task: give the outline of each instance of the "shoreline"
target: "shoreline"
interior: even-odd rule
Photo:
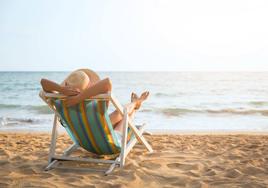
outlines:
[[[152,133],[152,135],[176,135],[200,135],[223,135],[259,135],[264,136],[268,135],[268,131],[187,131],[169,130],[146,130],[150,133]],[[37,134],[45,135],[49,134],[50,135],[52,131],[38,131],[20,130],[13,130],[15,131],[7,130],[0,130],[0,134],[28,134],[39,135]],[[67,135],[67,132],[65,131],[58,131],[59,135]]]

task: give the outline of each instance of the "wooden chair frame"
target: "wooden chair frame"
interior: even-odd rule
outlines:
[[[49,107],[53,110],[55,114],[53,123],[51,143],[49,153],[48,161],[48,165],[44,170],[49,170],[53,168],[68,168],[63,166],[58,166],[59,161],[76,161],[94,163],[111,164],[109,168],[107,169],[77,168],[71,168],[74,169],[84,170],[91,171],[104,171],[106,175],[112,172],[115,167],[118,166],[123,167],[125,163],[126,158],[128,154],[138,141],[144,145],[149,152],[153,152],[153,149],[143,136],[145,125],[137,126],[133,125],[129,120],[127,109],[122,106],[112,93],[102,94],[85,100],[102,100],[111,101],[114,106],[123,116],[123,130],[121,146],[121,151],[118,157],[114,160],[109,160],[90,158],[70,157],[69,155],[80,147],[74,143],[68,148],[64,151],[63,155],[56,155],[55,153],[58,134],[59,119],[60,117],[59,113],[56,111],[55,107],[51,105],[50,100],[54,98],[61,99],[67,98],[65,96],[60,94],[48,93],[42,90],[39,95]],[[127,136],[128,128],[132,129],[134,134],[135,134],[135,138],[131,139],[127,144]]]

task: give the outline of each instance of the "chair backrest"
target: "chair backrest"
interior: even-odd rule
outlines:
[[[58,113],[62,122],[68,133],[74,142],[80,145],[80,146],[88,151],[98,154],[115,154],[120,152],[121,148],[121,144],[118,140],[113,129],[107,110],[107,100],[90,100],[84,101],[74,106],[70,107],[66,107],[64,100],[60,99],[54,99],[49,101],[51,101],[51,105],[53,105]]]

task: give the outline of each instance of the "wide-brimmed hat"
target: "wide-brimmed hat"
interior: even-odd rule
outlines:
[[[84,87],[85,83],[88,87],[89,84],[92,85],[99,81],[100,79],[100,78],[97,73],[89,69],[79,69],[70,73],[61,84],[62,85],[66,85],[67,82],[70,86],[78,86],[78,88],[82,87],[84,90],[85,86]]]
[[[92,70],[88,69],[78,69],[78,71],[82,71],[86,73],[87,74],[89,78],[92,83],[96,83],[96,82],[100,81],[100,78],[97,73]]]

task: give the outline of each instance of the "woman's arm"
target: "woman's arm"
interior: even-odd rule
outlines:
[[[52,81],[45,79],[41,79],[41,82],[40,82],[44,91],[49,92],[57,91],[58,92],[62,93],[63,91],[63,87],[56,83]]]
[[[106,93],[112,90],[112,84],[110,79],[108,78],[107,78],[98,82],[92,86],[83,91],[78,95],[72,97],[68,97],[66,100],[66,105],[68,106],[72,106],[78,103],[79,103],[84,100],[97,95]]]
[[[88,88],[82,92],[81,92],[79,96],[78,96],[81,101],[88,98],[111,91],[112,87],[112,84],[109,78],[108,78],[101,80],[92,86]]]
[[[68,86],[62,86],[50,80],[46,79],[41,79],[41,82],[40,82],[44,91],[48,92],[52,92],[56,91],[60,93],[65,95],[70,96],[76,95],[80,93],[78,89],[72,88]]]

